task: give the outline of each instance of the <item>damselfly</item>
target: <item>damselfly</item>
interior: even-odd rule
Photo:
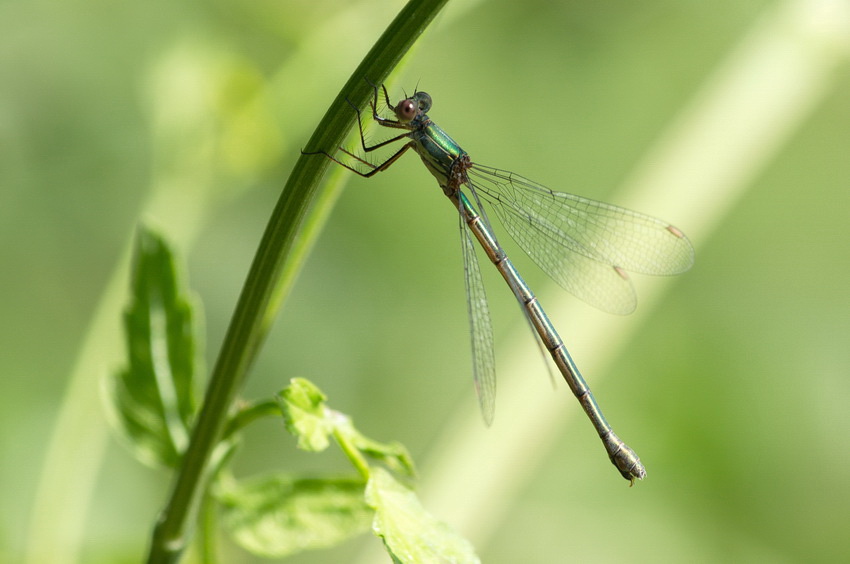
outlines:
[[[693,264],[693,247],[680,230],[658,219],[612,205],[553,190],[511,172],[476,164],[462,148],[427,116],[433,101],[426,92],[416,92],[392,106],[385,86],[381,86],[386,106],[394,113],[395,119],[383,117],[378,113],[379,87],[375,85],[370,105],[374,121],[381,126],[403,131],[397,136],[370,146],[365,141],[361,111],[355,107],[363,150],[368,153],[398,141],[409,140],[383,163],[374,164],[346,149],[340,148],[355,164],[347,164],[325,150],[306,154],[322,154],[365,178],[387,169],[409,149],[417,153],[459,213],[473,357],[474,380],[482,413],[487,425],[493,420],[496,386],[492,325],[481,276],[470,233],[477,239],[485,252],[507,282],[536,333],[596,429],[613,464],[626,480],[644,479],[646,472],[637,454],[616,435],[604,417],[594,397],[544,310],[497,240],[483,203],[490,205],[512,238],[544,271],[570,293],[607,312],[629,314],[636,306],[636,296],[627,271],[660,276],[681,273]]]

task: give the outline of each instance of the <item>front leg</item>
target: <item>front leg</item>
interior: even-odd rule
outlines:
[[[395,120],[388,120],[380,116],[377,111],[377,106],[379,95],[379,86],[367,78],[366,81],[373,89],[374,93],[372,101],[369,103],[372,110],[373,118],[374,119],[379,122],[384,121],[388,121],[392,122]],[[381,84],[380,87],[383,91],[386,105],[389,108],[394,108],[390,101],[387,90],[384,84]]]
[[[385,161],[378,165],[372,163],[345,149],[340,147],[340,151],[348,155],[371,169],[367,172],[363,172],[343,162],[326,152],[322,151],[320,153],[353,172],[365,178],[369,178],[382,171],[388,168],[408,150],[414,147],[414,143],[411,141],[403,146],[395,153]]]
[[[405,138],[408,134],[404,133],[374,145],[368,147],[365,141],[364,128],[362,122],[362,111],[349,100],[346,100],[356,113],[362,149],[366,152],[370,152]],[[384,118],[379,115],[376,108],[378,97],[378,86],[370,82],[374,90],[374,95],[373,100],[369,102],[372,109],[373,119],[381,126],[398,129],[403,129],[407,131],[411,131],[415,128],[408,124],[404,124],[392,119]],[[385,86],[382,86],[387,103],[390,107],[388,95]]]

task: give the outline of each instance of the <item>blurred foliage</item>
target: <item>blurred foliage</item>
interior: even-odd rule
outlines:
[[[206,312],[208,366],[219,344],[272,205],[304,143],[342,83],[403,2],[389,0],[109,4],[101,2],[9,2],[0,6],[0,283],[3,352],[0,385],[0,481],[3,485],[0,561],[18,561],[52,426],[87,326],[143,210],[174,238],[194,228],[197,242],[184,250]],[[850,75],[845,54],[823,53],[842,58],[817,105],[753,179],[714,235],[698,245],[696,262],[616,360],[610,375],[586,374],[617,431],[640,452],[650,475],[632,490],[621,484],[584,420],[574,426],[538,468],[515,460],[516,472],[530,471],[518,491],[504,491],[494,535],[474,545],[484,562],[575,561],[841,561],[849,557],[847,485],[850,378],[850,301],[847,297],[850,110]],[[418,85],[435,97],[431,115],[481,162],[514,170],[556,188],[605,199],[760,19],[785,1],[513,2],[495,0],[451,4],[419,42],[402,73],[389,80],[391,98]],[[417,461],[440,460],[439,427],[456,412],[477,411],[471,378],[456,217],[416,158],[407,158],[373,181],[352,180],[262,352],[246,393],[265,396],[296,375],[316,381],[371,436],[392,436],[409,447]],[[83,562],[137,562],[168,490],[164,475],[137,467],[113,444],[106,453],[84,527]],[[236,470],[247,475],[278,467],[329,473],[345,465],[341,457],[318,463],[279,439],[281,427],[271,424],[248,433]],[[523,321],[495,275],[485,273],[498,337]],[[563,385],[553,392],[539,363],[522,375],[541,398],[555,394],[566,410],[579,410]],[[291,558],[296,563],[349,561],[360,546],[355,539],[336,551]],[[553,320],[568,343],[583,332],[567,318]],[[518,265],[536,289],[548,284],[529,264]],[[847,6],[842,0],[797,0],[800,6]],[[509,415],[501,395],[497,402],[495,434]],[[470,459],[470,470],[488,476],[491,461]],[[177,206],[156,207],[163,194],[184,200]],[[233,546],[227,562],[254,562]],[[789,94],[765,90],[765,102]],[[580,366],[583,348],[570,347]]]
[[[127,355],[127,365],[109,377],[110,401],[106,402],[113,410],[116,429],[138,459],[155,467],[176,467],[189,442],[191,423],[196,416],[198,386],[193,378],[197,369],[196,348],[202,344],[197,341],[198,332],[193,323],[194,310],[184,282],[178,277],[179,266],[166,242],[156,234],[140,226],[135,245],[131,299],[124,313],[124,327]]]

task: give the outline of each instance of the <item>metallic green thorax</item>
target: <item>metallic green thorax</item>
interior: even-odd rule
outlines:
[[[441,186],[446,186],[453,166],[462,156],[466,156],[466,152],[447,134],[438,126],[429,120],[426,116],[422,116],[426,121],[423,127],[414,131],[411,136],[415,144],[414,148],[428,169],[437,179]]]
[[[410,124],[413,128],[409,135],[413,143],[412,147],[419,155],[427,168],[436,178],[441,187],[445,188],[450,185],[453,192],[466,180],[465,171],[469,166],[469,158],[467,154],[444,130],[430,120],[426,112],[430,109],[431,99],[427,93],[418,92],[413,95],[412,100],[418,102],[420,110]],[[456,175],[455,182],[451,182],[451,177]]]

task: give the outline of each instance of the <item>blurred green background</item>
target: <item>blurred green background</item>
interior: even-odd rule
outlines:
[[[698,561],[832,562],[850,559],[850,480],[850,345],[850,221],[850,85],[848,4],[841,0],[522,2],[451,2],[389,82],[391,99],[418,86],[435,98],[431,115],[480,162],[516,171],[558,189],[625,204],[618,188],[694,101],[711,98],[716,72],[768,32],[814,55],[792,88],[772,89],[772,76],[797,55],[778,46],[779,65],[767,55],[748,71],[755,84],[753,107],[802,96],[801,109],[780,111],[791,125],[767,132],[763,150],[740,155],[746,169],[727,208],[698,219],[670,215],[662,206],[639,210],[664,217],[694,236],[698,258],[693,270],[675,280],[656,307],[612,324],[635,324],[624,347],[605,352],[605,372],[585,374],[615,430],[641,454],[649,477],[630,490],[611,465],[565,385],[550,386],[539,359],[521,374],[509,373],[511,349],[535,350],[520,315],[498,276],[483,265],[496,327],[500,382],[517,377],[540,402],[558,402],[571,416],[550,445],[531,430],[519,442],[530,450],[544,444],[543,454],[498,459],[472,454],[445,462],[452,421],[473,421],[461,437],[494,443],[522,425],[502,387],[492,429],[479,422],[472,383],[456,215],[418,159],[411,155],[371,181],[351,178],[252,372],[245,396],[267,397],[296,375],[314,380],[369,436],[400,441],[410,448],[427,484],[431,467],[461,465],[473,476],[501,476],[486,505],[470,499],[472,523],[429,503],[429,493],[465,488],[449,474],[423,492],[425,506],[469,536],[485,562]],[[90,323],[140,218],[160,226],[186,256],[188,277],[204,307],[207,364],[211,366],[265,223],[299,152],[340,87],[403,2],[277,1],[189,3],[9,2],[0,5],[0,308],[3,316],[0,363],[0,560],[17,563],[43,539],[56,538],[33,513],[55,424]],[[113,334],[93,347],[105,366],[79,381],[98,430],[80,430],[96,444],[49,468],[72,476],[66,492],[82,533],[81,562],[139,562],[168,489],[169,476],[136,464],[113,437],[96,448],[105,422],[96,396],[105,369],[117,366],[120,343]],[[298,453],[279,422],[265,422],[248,432],[235,468],[240,476],[279,470],[334,473],[350,471],[342,456]],[[291,558],[298,563],[370,561],[361,551],[379,541],[366,535],[337,549]],[[589,354],[582,327],[571,317],[552,315],[580,367]],[[522,257],[516,262],[545,301],[571,300]],[[91,498],[75,484],[78,468],[94,481]],[[730,143],[748,133],[745,121],[722,131]],[[250,556],[228,544],[226,562],[254,562]],[[610,317],[578,303],[572,306],[590,320]],[[694,183],[718,172],[694,170]]]

